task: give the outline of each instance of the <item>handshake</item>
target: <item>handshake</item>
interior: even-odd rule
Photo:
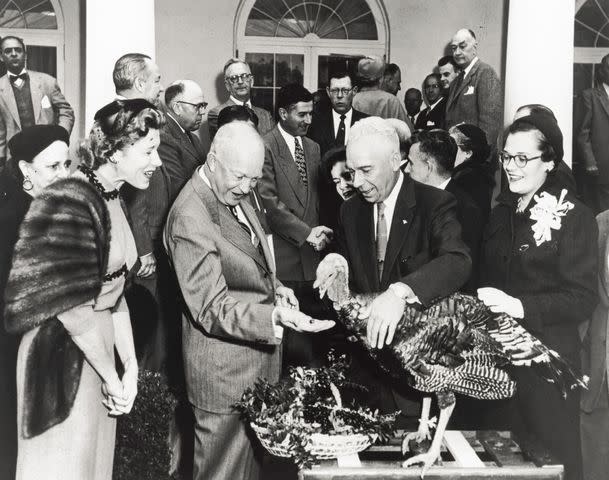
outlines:
[[[333,231],[329,228],[322,225],[313,227],[309,235],[306,240],[316,251],[320,251],[326,248],[327,245],[332,241],[333,237]]]

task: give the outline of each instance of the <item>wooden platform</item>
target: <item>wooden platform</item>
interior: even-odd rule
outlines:
[[[525,441],[522,448],[513,440],[510,432],[482,431],[477,432],[465,431],[448,431],[445,436],[442,454],[442,464],[431,467],[425,475],[426,480],[466,479],[471,480],[506,480],[510,479],[529,480],[562,480],[564,469],[542,448],[530,441]],[[327,461],[310,469],[300,471],[299,480],[331,480],[347,479],[352,480],[375,479],[379,480],[420,478],[421,468],[417,466],[405,469],[401,467],[402,459],[400,451],[401,435],[387,445],[372,447],[356,456]]]

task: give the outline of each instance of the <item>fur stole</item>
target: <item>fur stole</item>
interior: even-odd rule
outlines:
[[[106,271],[110,237],[110,217],[104,200],[94,187],[82,179],[70,178],[53,183],[34,199],[21,227],[13,258],[13,262],[5,294],[5,327],[10,333],[24,333],[40,326],[26,357],[25,398],[22,434],[28,439],[67,419],[77,393],[82,369],[83,355],[55,316],[93,299],[100,293],[104,275]]]

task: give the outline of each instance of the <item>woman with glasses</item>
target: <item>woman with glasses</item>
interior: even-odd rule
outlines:
[[[502,193],[492,211],[483,239],[481,281],[478,296],[493,312],[506,313],[519,320],[524,327],[567,360],[578,371],[580,345],[577,326],[590,317],[597,301],[596,285],[597,265],[597,225],[593,215],[555,176],[556,165],[563,159],[556,152],[562,152],[560,128],[550,116],[532,114],[516,120],[507,130],[500,158],[509,183],[509,191]],[[511,429],[520,435],[533,436],[552,452],[566,468],[566,480],[581,479],[581,460],[579,436],[579,392],[573,389],[565,399],[557,387],[541,379],[532,368],[516,367],[514,373],[517,383],[517,392],[511,404]],[[528,345],[517,345],[512,353],[514,361],[526,355]]]
[[[119,189],[125,182],[139,189],[147,188],[154,170],[161,165],[157,152],[160,128],[164,122],[162,114],[147,100],[115,100],[98,111],[83,153],[82,166],[72,177],[53,184],[34,201],[24,221],[16,247],[6,292],[6,327],[12,333],[23,333],[17,362],[18,414],[19,443],[16,479],[108,480],[112,478],[116,417],[130,412],[136,395],[138,371],[129,313],[123,294],[126,275],[137,259],[135,244],[119,199]]]

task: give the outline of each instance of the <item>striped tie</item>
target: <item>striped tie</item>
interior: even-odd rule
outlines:
[[[300,143],[298,137],[294,137],[295,141],[295,161],[301,180],[306,187],[308,183],[306,167],[304,152]]]
[[[378,209],[376,232],[376,248],[379,282],[381,281],[383,272],[384,263],[388,240],[387,224],[384,213],[385,209],[385,204],[381,202],[376,204]]]

